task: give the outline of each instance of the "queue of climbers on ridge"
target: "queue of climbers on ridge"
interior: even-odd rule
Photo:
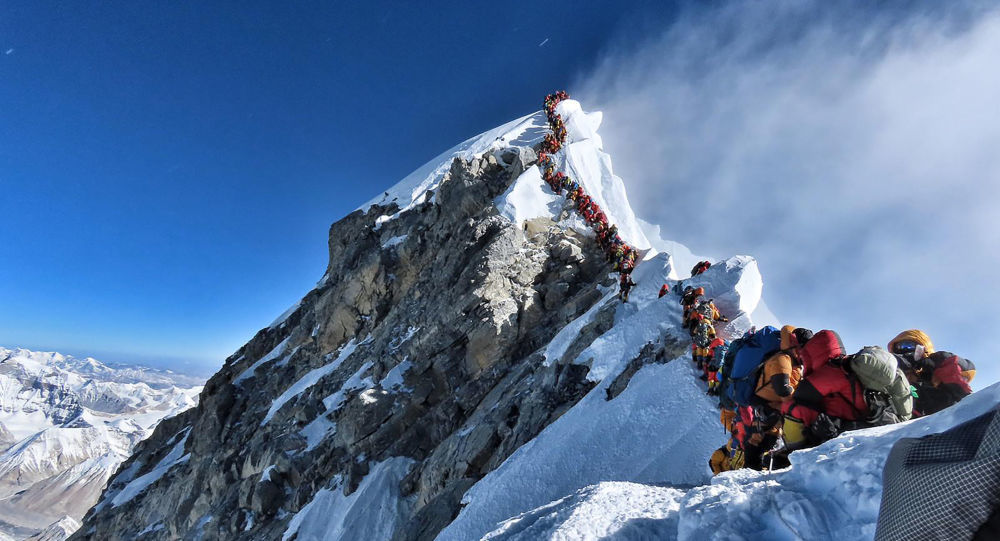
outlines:
[[[705,288],[676,283],[672,290],[666,283],[660,290],[660,297],[676,292],[682,305],[682,326],[691,333],[692,360],[708,386],[708,394],[719,396],[720,422],[730,437],[726,444],[713,452],[708,463],[714,474],[745,467],[760,470],[787,467],[789,452],[823,443],[846,431],[901,422],[948,408],[970,394],[976,366],[969,360],[946,351],[936,351],[928,334],[916,329],[901,332],[883,348],[870,345],[851,355],[847,352],[839,335],[830,329],[817,332],[792,326],[752,328],[730,343],[717,335],[715,322],[728,322],[710,298],[705,298]],[[712,264],[702,260],[692,270],[692,277],[705,272]]]
[[[714,323],[728,321],[710,299],[706,299],[704,287],[683,286],[679,281],[674,288],[683,307],[683,325],[692,335],[692,359],[708,386],[708,394],[719,396],[720,422],[731,439],[712,453],[708,463],[714,474],[745,467],[760,470],[787,467],[789,452],[823,443],[846,431],[896,423],[939,411],[956,403],[972,392],[970,384],[975,375],[975,364],[948,351],[937,351],[928,334],[914,328],[900,333],[883,348],[870,345],[851,355],[847,352],[839,335],[831,330],[813,331],[795,326],[752,328],[730,343],[717,335]],[[699,262],[692,271],[692,277],[710,268],[710,262]],[[659,297],[673,292],[664,284]]]
[[[538,162],[542,173],[542,177],[556,194],[565,194],[566,198],[575,203],[576,210],[596,234],[597,243],[604,252],[613,270],[619,273],[619,298],[626,303],[630,292],[636,284],[630,276],[636,265],[638,254],[636,249],[624,242],[619,235],[617,226],[609,223],[606,214],[580,184],[561,171],[556,171],[552,156],[561,150],[566,141],[568,133],[564,121],[556,111],[558,104],[569,97],[565,91],[559,91],[545,97],[544,108],[551,132],[546,134],[539,151]]]
[[[731,343],[718,335],[715,324],[729,322],[702,288],[677,282],[673,288],[664,284],[658,296],[674,293],[681,298],[683,326],[691,335],[692,359],[708,387],[708,394],[719,397],[720,421],[730,440],[712,453],[708,463],[714,474],[745,467],[760,470],[787,467],[790,452],[817,445],[846,431],[896,423],[937,412],[954,404],[970,394],[976,366],[969,360],[946,351],[937,351],[927,333],[914,329],[903,331],[889,341],[886,347],[868,346],[853,354],[848,354],[839,335],[830,329],[817,332],[795,326],[752,328]],[[565,194],[596,235],[596,239],[620,280],[619,296],[624,303],[635,284],[631,276],[639,253],[621,239],[616,226],[609,223],[606,214],[581,186],[562,171],[556,171],[553,156],[563,148],[569,132],[556,107],[570,96],[562,90],[545,97],[544,108],[551,130],[540,145],[538,161],[544,180],[556,194]],[[692,278],[712,268],[709,261],[699,261],[691,270]]]
[[[846,431],[896,423],[937,412],[954,404],[973,392],[970,386],[976,372],[972,361],[946,351],[937,351],[927,333],[914,329],[903,331],[889,341],[886,347],[868,346],[853,354],[848,354],[839,335],[830,329],[817,332],[795,326],[752,328],[730,343],[718,335],[714,324],[729,322],[710,298],[705,298],[705,289],[677,282],[672,290],[666,283],[659,292],[659,298],[675,292],[683,308],[683,327],[689,331],[692,342],[692,358],[708,388],[708,394],[719,397],[720,421],[730,440],[712,453],[708,463],[714,474],[745,467],[760,470],[788,467],[788,453],[820,444]],[[570,96],[563,90],[546,96],[544,107],[550,129],[540,146],[538,161],[544,180],[556,194],[565,194],[596,235],[596,239],[620,280],[619,296],[624,303],[635,283],[631,278],[639,253],[620,238],[616,225],[609,224],[606,214],[581,186],[562,171],[556,171],[552,156],[561,150],[569,133],[556,107]],[[691,270],[692,278],[712,268],[709,261],[699,261]]]
[[[720,422],[731,439],[710,456],[709,465],[714,473],[746,467],[760,470],[787,467],[789,452],[823,443],[846,431],[896,423],[936,412],[956,403],[972,392],[970,384],[975,374],[975,365],[970,361],[947,351],[936,351],[929,335],[917,329],[904,331],[889,341],[886,347],[868,346],[853,354],[847,353],[839,335],[831,330],[812,331],[787,325],[779,329],[769,326],[759,330],[751,329],[730,344],[717,338],[707,360],[708,370],[715,373],[717,381],[714,393],[719,396]]]
[[[715,322],[728,322],[702,288],[678,282],[672,288],[664,283],[658,296],[676,293],[682,306],[682,325],[691,335],[692,360],[708,386],[707,394],[719,397],[720,421],[730,440],[712,453],[708,463],[714,474],[745,467],[760,470],[787,467],[790,451],[815,446],[846,431],[896,423],[935,413],[956,403],[972,392],[970,384],[976,374],[973,362],[947,351],[937,351],[928,334],[914,328],[900,333],[883,348],[870,345],[851,355],[847,352],[839,335],[831,330],[813,331],[795,326],[752,328],[730,343],[717,335]],[[712,263],[703,260],[692,268],[692,278],[707,271]]]

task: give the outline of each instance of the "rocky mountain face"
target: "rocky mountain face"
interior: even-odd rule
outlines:
[[[617,284],[604,255],[569,203],[542,193],[535,152],[545,128],[545,115],[535,114],[471,140],[417,171],[384,197],[333,224],[329,237],[330,262],[321,282],[294,307],[230,357],[206,385],[197,407],[163,422],[118,472],[73,539],[433,539],[457,517],[469,489],[591,393],[607,373],[621,392],[639,365],[674,358],[686,351],[679,334],[662,332],[679,322],[679,306],[646,312],[649,322],[630,327],[618,324],[635,313],[616,298]],[[593,135],[567,147],[567,164],[583,178],[587,167],[598,172],[590,191],[603,194],[608,215],[629,217],[622,231],[638,231],[618,180]],[[625,326],[635,349],[621,348],[627,365],[596,366],[594,347],[608,348]],[[661,253],[650,265],[649,302],[672,268],[669,256]],[[748,258],[730,267],[735,281],[749,265],[757,279],[755,262]],[[575,124],[595,130],[599,120],[581,113]],[[740,309],[739,294],[732,293],[733,312]]]
[[[110,477],[136,444],[151,433],[158,420],[193,406],[201,387],[192,385],[195,380],[183,375],[135,367],[111,367],[92,359],[78,359],[56,353],[0,348],[0,519],[0,533],[14,539],[33,538],[64,539],[79,525],[78,521],[97,500]],[[151,387],[142,380],[147,378],[158,388]]]

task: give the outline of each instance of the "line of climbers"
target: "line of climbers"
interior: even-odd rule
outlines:
[[[636,264],[638,254],[634,248],[623,241],[619,235],[617,226],[609,223],[606,215],[597,203],[581,186],[562,171],[556,171],[552,156],[561,150],[566,141],[568,133],[564,121],[556,111],[558,104],[570,96],[564,91],[559,91],[545,97],[544,108],[551,132],[546,134],[540,148],[538,160],[544,181],[558,194],[565,192],[566,198],[575,203],[577,211],[588,225],[594,230],[598,244],[604,252],[613,270],[619,272],[619,296],[623,302],[627,302],[630,291],[636,285],[631,276]]]
[[[838,334],[832,330],[812,331],[791,326],[752,328],[731,343],[716,335],[715,321],[728,322],[701,287],[684,286],[679,281],[673,289],[683,306],[683,325],[692,337],[692,358],[708,385],[708,394],[719,396],[720,420],[731,439],[712,454],[709,463],[713,473],[746,467],[762,470],[789,466],[787,455],[795,450],[817,445],[846,431],[900,422],[939,411],[970,395],[976,366],[970,361],[947,351],[936,351],[930,338],[922,330],[905,330],[889,342],[886,349],[871,345],[848,355]],[[611,267],[620,274],[620,297],[624,303],[635,284],[631,277],[637,258],[637,250],[625,243],[598,204],[564,172],[556,172],[552,156],[563,149],[568,131],[555,107],[570,96],[563,90],[546,96],[544,107],[551,131],[542,142],[538,159],[544,181],[558,194],[565,192],[587,224],[592,227]],[[712,263],[702,260],[691,269],[692,277],[707,271]],[[672,291],[666,283],[659,292],[660,298]]]
[[[682,324],[692,337],[692,359],[708,386],[708,394],[719,396],[720,420],[731,439],[711,455],[708,463],[714,473],[746,467],[758,470],[789,466],[787,455],[795,450],[817,445],[846,431],[896,423],[937,412],[958,402],[973,391],[969,385],[976,374],[973,362],[946,351],[936,351],[929,335],[919,330],[906,330],[891,340],[885,349],[872,345],[848,355],[838,334],[832,330],[812,331],[787,325],[779,330],[771,326],[750,330],[731,343],[717,336],[714,323],[728,321],[705,295],[705,289],[677,282],[672,290],[664,283],[658,296],[676,292],[683,307]],[[705,272],[712,264],[703,260],[692,269],[692,277]]]
[[[936,351],[930,338],[920,330],[905,330],[890,341],[886,349],[876,346],[866,346],[856,353],[848,355],[838,334],[830,329],[816,332],[787,325],[780,330],[769,326],[759,330],[752,329],[730,344],[723,342],[713,349],[708,360],[709,370],[717,373],[722,425],[731,436],[729,442],[712,453],[709,464],[714,473],[745,467],[762,470],[789,466],[787,456],[791,451],[817,445],[846,431],[895,423],[934,413],[956,403],[973,391],[969,384],[975,376],[975,364],[947,351]]]

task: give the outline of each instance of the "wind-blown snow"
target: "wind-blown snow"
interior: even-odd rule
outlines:
[[[407,514],[412,504],[410,499],[402,498],[399,493],[399,484],[409,471],[414,460],[401,457],[394,457],[383,462],[372,464],[369,473],[349,496],[345,496],[339,482],[334,487],[318,491],[311,501],[292,518],[282,538],[286,541],[296,534],[296,541],[331,541],[344,540],[389,541],[402,517]]]
[[[382,249],[392,248],[401,244],[407,239],[407,235],[401,235],[399,236],[395,236],[385,241],[382,245]]]
[[[380,382],[380,384],[384,390],[391,390],[404,387],[404,375],[412,366],[412,362],[405,358],[404,360],[391,369],[383,378]]]
[[[500,527],[485,536],[483,540],[532,541],[542,539],[650,539],[672,539],[676,531],[676,522],[668,519],[678,511],[684,492],[675,488],[650,486],[624,482],[605,482],[582,489],[561,499],[504,522]]]
[[[362,375],[373,367],[373,361],[366,361],[341,387],[339,390],[323,399],[323,403],[327,411],[337,410],[343,404],[346,399],[346,393],[354,390],[371,388],[374,384],[371,377],[365,377]]]
[[[553,192],[542,178],[540,170],[537,166],[531,166],[522,173],[510,186],[507,191],[496,199],[495,203],[501,215],[514,223],[523,224],[525,221],[541,217],[556,219],[566,203],[565,198]]]
[[[336,430],[336,423],[329,420],[325,411],[299,431],[299,434],[306,438],[307,444],[305,448],[305,452],[309,452],[319,445],[322,441]]]

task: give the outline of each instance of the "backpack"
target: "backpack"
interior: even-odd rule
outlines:
[[[692,335],[692,340],[695,346],[699,348],[708,348],[715,336],[715,330],[710,320],[702,319],[696,323]]]
[[[709,322],[713,321],[713,317],[715,312],[715,309],[711,301],[701,301],[695,308],[696,312],[701,314]]]
[[[712,355],[712,358],[709,364],[709,370],[712,372],[719,372],[723,366],[724,360],[728,352],[727,349],[731,346],[727,342],[717,337],[710,346]]]
[[[865,389],[865,398],[869,408],[870,417],[875,417],[867,422],[874,424],[885,424],[908,420],[912,415],[913,402],[910,386],[904,373],[898,366],[897,357],[878,346],[866,346],[850,358],[850,370]],[[898,420],[892,421],[889,413],[893,414]]]
[[[735,410],[736,405],[728,396],[728,387],[732,386],[731,374],[734,361],[736,356],[746,340],[752,333],[748,332],[742,337],[736,339],[731,342],[723,358],[718,375],[720,383],[720,390],[719,395],[720,407],[724,410]]]
[[[771,354],[780,349],[780,331],[772,326],[767,326],[754,333],[743,338],[743,342],[738,348],[730,363],[727,356],[725,368],[729,369],[727,380],[724,384],[723,395],[729,401],[741,406],[749,406],[754,393],[760,369],[763,363]]]

